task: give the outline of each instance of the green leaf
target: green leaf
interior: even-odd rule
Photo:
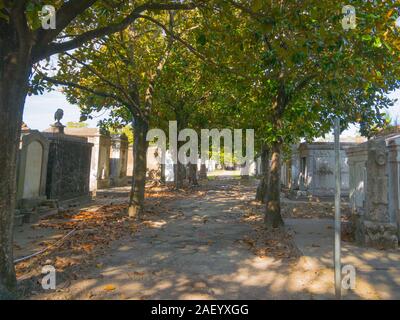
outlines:
[[[255,11],[259,11],[262,7],[262,0],[253,0],[252,6],[252,10]]]
[[[29,2],[26,7],[26,12],[34,12],[35,10],[35,4],[33,2]]]
[[[371,35],[363,35],[361,39],[364,41],[371,41],[372,39]]]
[[[197,38],[197,43],[203,46],[205,45],[207,41],[206,36],[205,34],[200,34]]]
[[[375,37],[375,40],[373,46],[378,48],[382,47],[382,43],[379,37]]]

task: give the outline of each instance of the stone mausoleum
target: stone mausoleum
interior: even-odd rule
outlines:
[[[37,220],[41,213],[54,209],[56,206],[54,202],[47,200],[46,193],[47,166],[49,151],[49,143],[45,136],[38,131],[29,129],[24,123],[21,129],[21,133],[20,146],[17,158],[17,185],[16,202],[15,225],[20,225],[26,222],[32,222]]]
[[[36,130],[31,130],[27,127],[23,125],[21,133],[20,147],[17,160],[17,208],[25,209],[37,207],[42,201],[46,200],[46,183],[47,167],[49,148],[49,143],[45,136]]]
[[[49,140],[49,153],[47,169],[46,194],[49,199],[55,199],[59,201],[75,201],[90,198],[90,188],[89,183],[90,179],[91,157],[93,144],[88,142],[87,138],[76,136],[68,135],[64,133],[64,126],[58,121],[42,134]]]
[[[110,158],[111,140],[110,135],[106,133],[102,133],[99,128],[65,128],[64,132],[68,135],[78,136],[87,138],[88,142],[93,144],[92,152],[91,157],[90,180],[90,191],[94,191],[98,189],[102,189],[110,187]]]
[[[124,134],[112,134],[111,137],[110,160],[110,186],[123,186],[127,185],[128,179],[127,175],[128,149],[128,137]]]
[[[350,198],[352,209],[354,226],[355,238],[358,243],[362,245],[384,248],[397,248],[400,235],[399,227],[400,223],[400,134],[393,134],[387,136],[376,138],[348,149],[347,153],[350,171]]]
[[[291,189],[293,193],[300,195],[314,196],[319,197],[330,197],[334,196],[335,188],[334,163],[335,159],[333,142],[319,142],[307,143],[303,142],[297,146],[293,146],[291,159],[282,169],[282,183]],[[349,147],[357,145],[355,143],[345,142],[340,144],[341,184],[341,191],[343,196],[348,195],[349,189],[349,171],[345,149],[346,151]]]

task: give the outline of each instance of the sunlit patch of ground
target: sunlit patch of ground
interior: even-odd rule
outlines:
[[[35,226],[43,235],[43,246],[51,245],[75,227],[78,231],[57,247],[17,265],[18,276],[27,298],[36,299],[330,299],[334,298],[333,281],[333,271],[318,260],[302,256],[294,242],[293,233],[287,230],[265,231],[263,223],[263,206],[253,200],[256,184],[254,180],[224,179],[217,178],[192,189],[174,190],[172,186],[154,186],[146,191],[146,212],[142,220],[133,222],[126,217],[126,210],[129,188],[121,188],[100,194],[96,203],[90,208],[86,208],[77,214],[68,212],[42,220]],[[40,267],[45,264],[55,265],[57,272],[57,290],[44,292],[40,287]],[[381,292],[377,295],[377,290],[364,275],[359,276],[357,290],[347,297],[374,299],[387,297]],[[49,229],[56,230],[55,234],[47,233]]]

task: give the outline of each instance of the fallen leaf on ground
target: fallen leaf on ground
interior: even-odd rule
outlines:
[[[108,291],[114,291],[116,288],[116,286],[111,284],[104,286],[103,290]]]

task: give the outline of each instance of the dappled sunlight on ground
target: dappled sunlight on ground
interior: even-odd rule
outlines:
[[[307,218],[311,231],[303,244],[311,253],[303,256],[293,241],[299,236],[292,229],[294,220],[288,222],[289,229],[268,232],[264,229],[262,211],[259,204],[254,204],[255,180],[244,181],[216,178],[192,190],[174,190],[170,187],[155,187],[147,190],[146,213],[142,220],[133,222],[126,218],[124,207],[129,188],[118,189],[116,194],[109,191],[97,194],[101,202],[92,213],[89,207],[77,215],[42,222],[42,228],[51,224],[65,223],[68,228],[84,223],[81,230],[89,230],[90,237],[84,236],[86,231],[57,249],[29,262],[32,266],[19,267],[20,273],[24,275],[27,297],[34,299],[334,299],[331,249],[325,252],[323,243],[315,243],[315,236],[324,236],[324,231],[313,229],[320,227]],[[390,298],[393,286],[375,288],[367,276],[367,270],[375,270],[370,264],[375,261],[398,262],[398,252],[376,254],[365,251],[352,255],[353,246],[345,246],[343,250],[343,262],[366,266],[359,270],[356,290],[346,293],[345,297],[350,299],[365,298],[369,299]],[[58,284],[56,292],[43,292],[36,282],[39,276],[38,268],[46,262],[58,263],[57,274]],[[326,232],[330,232],[329,225],[323,227]],[[388,282],[387,278],[380,281],[384,285]],[[97,213],[104,210],[100,220]],[[388,274],[380,274],[384,279]],[[389,294],[381,293],[385,289]]]
[[[343,290],[343,297],[349,299],[400,299],[400,250],[381,250],[359,247],[352,243],[343,241],[342,244],[341,256],[342,266],[350,265],[355,268],[356,273],[355,290]],[[304,278],[309,277],[310,281],[308,288],[312,293],[321,296],[321,290],[325,292],[328,290],[333,294],[333,229],[332,227],[333,223],[331,219],[287,219],[286,223],[293,234],[297,246],[301,251],[303,255],[300,260],[299,267],[303,274]],[[320,288],[321,283],[324,283],[324,287]]]

